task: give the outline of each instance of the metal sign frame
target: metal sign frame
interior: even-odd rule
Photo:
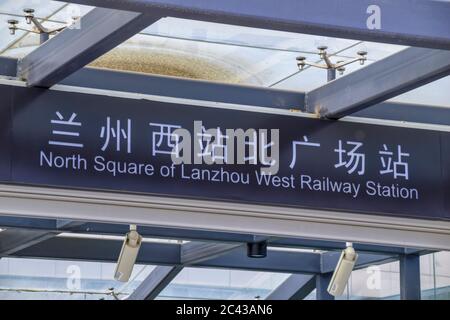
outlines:
[[[0,191],[3,209],[1,214],[17,216],[62,218],[86,221],[96,221],[138,224],[204,230],[228,231],[276,236],[313,238],[383,244],[411,247],[449,250],[450,246],[450,223],[444,222],[362,215],[351,213],[339,212],[339,219],[333,211],[308,210],[304,209],[254,205],[235,204],[224,202],[165,198],[161,197],[48,188],[2,185]],[[141,99],[156,99],[157,97],[138,94],[78,88],[60,85],[50,89]],[[344,121],[354,121],[411,127],[431,128],[435,130],[448,131],[448,126],[430,125],[378,120],[362,119],[348,119]],[[214,107],[223,107],[268,112],[266,108],[253,107],[225,104],[215,104]],[[165,97],[159,99],[172,102],[195,103],[202,106],[211,105],[207,102]],[[271,109],[271,113],[292,114],[287,110]],[[8,84],[25,86],[24,82],[7,80]]]

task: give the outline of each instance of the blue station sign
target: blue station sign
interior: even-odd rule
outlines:
[[[0,179],[5,183],[150,194],[159,196],[191,198],[328,210],[426,219],[450,220],[450,132],[341,121],[328,121],[293,115],[285,115],[105,96],[100,95],[8,86],[0,86],[1,99],[0,164]]]

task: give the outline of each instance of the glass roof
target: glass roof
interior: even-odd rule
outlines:
[[[67,261],[36,259],[2,258],[0,262],[0,299],[85,299],[89,300],[110,299],[123,299],[133,292],[140,282],[148,276],[155,266],[136,265],[129,282],[124,284],[113,280],[115,264],[111,263],[105,263],[74,261]]]
[[[295,59],[299,55],[305,56],[310,62],[319,62],[316,46],[327,45],[334,61],[347,60],[356,56],[357,51],[364,50],[368,52],[367,65],[406,48],[401,46],[293,33],[236,26],[174,18],[162,18],[91,65],[102,67],[203,79],[247,84],[302,91],[309,91],[326,83],[326,70],[307,67],[302,72],[298,70]],[[11,18],[17,19],[25,26],[22,16],[22,9],[26,7],[35,8],[37,17],[41,18],[46,26],[60,26],[67,22],[74,15],[82,16],[93,8],[47,0],[5,0],[0,5],[0,56],[22,57],[37,47],[40,41],[36,34],[19,31],[15,36],[9,35],[6,21]],[[449,87],[450,78],[448,77],[397,97],[392,101],[450,107],[450,91],[444,89]],[[347,66],[346,74],[364,67],[356,63]]]
[[[245,300],[263,300],[289,276],[288,274],[234,270],[194,268],[185,268],[180,273],[159,295],[158,299],[196,299]]]
[[[390,100],[391,101],[399,102],[404,103],[419,104],[427,106],[431,105],[435,106],[446,107],[450,108],[450,75],[428,84],[421,87],[398,96]]]
[[[105,263],[38,259],[2,258],[0,262],[0,299],[84,299],[91,300],[108,299],[126,299],[153,270],[155,266],[136,265],[129,282],[124,283],[113,280],[115,263]],[[214,269],[185,268],[163,291],[157,299],[264,299],[290,275],[277,273]]]
[[[154,270],[155,266],[136,265],[128,283],[123,283],[112,280],[115,264],[109,263],[13,258],[4,258],[0,259],[0,299],[80,299],[91,300],[108,299],[126,299],[141,283]],[[160,294],[156,299],[212,299],[235,300],[241,299],[256,300],[264,300],[291,275],[287,274],[219,269],[193,268],[189,267],[182,270]],[[347,287],[342,296],[336,298],[340,300],[355,299],[399,299],[400,288],[399,271],[399,261],[353,271]],[[422,299],[450,299],[450,252],[438,252],[420,256]],[[315,291],[312,291],[304,300],[315,300]]]

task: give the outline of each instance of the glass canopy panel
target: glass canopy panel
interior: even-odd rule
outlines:
[[[309,91],[326,83],[326,70],[307,67],[302,73],[297,68],[295,57],[299,55],[305,56],[310,62],[318,62],[316,46],[327,45],[333,61],[352,59],[360,49],[368,52],[368,64],[382,59],[405,48],[401,46],[285,32],[174,18],[163,18],[144,30],[141,34],[134,37],[101,59],[100,67],[119,68],[145,72],[190,77],[228,82],[242,83],[303,91]],[[0,54],[5,56],[22,57],[36,48],[39,42],[37,35],[18,31],[17,36],[9,36],[6,21],[14,15],[22,15],[23,7],[35,7],[37,17],[44,19],[47,26],[60,26],[65,23],[74,15],[82,16],[94,8],[60,2],[44,0],[15,1],[10,0],[1,2],[0,7]],[[392,101],[449,106],[448,91],[441,88],[449,85],[447,80],[442,80],[393,99]],[[356,63],[346,67],[346,74],[364,67]],[[98,61],[93,65],[99,65]]]
[[[20,37],[13,43],[10,44],[7,50],[5,50],[3,55],[10,57],[18,58],[22,58],[28,54],[33,50],[39,46],[40,42],[40,38],[38,34],[30,32],[22,32]],[[63,26],[65,24],[50,21],[46,21],[40,20],[40,22],[44,22],[44,26],[48,28],[55,28]]]
[[[348,48],[339,52],[340,56],[352,57],[356,56],[358,51],[364,51],[368,52],[368,59],[371,61],[378,61],[383,59],[391,55],[400,52],[408,47],[396,45],[383,43],[369,42],[365,42],[360,42],[354,46]]]
[[[221,24],[168,17],[162,19],[143,30],[141,34],[135,36],[94,63],[95,66],[177,76],[246,84],[302,91],[309,91],[326,84],[326,70],[309,67],[302,71],[298,70],[295,58],[299,55],[305,56],[308,62],[318,62],[317,46],[324,45],[329,47],[328,52],[333,55],[332,61],[348,60],[356,56],[358,51],[363,50],[368,52],[368,65],[406,48],[402,46],[302,34]],[[19,31],[13,36],[9,35],[7,20],[13,18],[19,19],[22,26],[26,26],[22,15],[24,7],[31,7],[36,10],[35,15],[49,27],[60,26],[70,20],[73,15],[83,16],[94,7],[75,5],[57,1],[41,0],[8,0],[0,2],[0,55],[21,58],[36,48],[39,43],[39,35]],[[445,89],[450,86],[450,76],[394,98],[392,101],[399,102],[450,107],[450,91]],[[364,67],[354,63],[346,67],[346,74]]]
[[[19,21],[19,27],[30,30],[33,26],[26,24],[23,12],[23,8],[32,8],[36,11],[34,14],[44,26],[51,29],[62,26],[72,21],[72,17],[81,17],[94,8],[93,7],[80,5],[70,4],[58,1],[40,0],[9,0],[0,2],[0,55],[20,58],[26,55],[38,47],[39,43],[39,34],[17,30],[14,36],[9,34],[7,19],[15,19]]]
[[[450,252],[438,252],[422,256],[421,257],[420,261],[421,277],[421,291],[422,289],[421,299],[426,300],[450,300]]]
[[[26,36],[26,32],[19,30],[16,31],[15,35],[11,35],[9,30],[7,21],[11,19],[17,19],[17,17],[11,15],[1,14],[0,15],[0,55],[4,55],[3,54],[8,48],[10,46],[21,39],[25,34]]]
[[[171,37],[201,41],[211,43],[220,43],[245,47],[245,46],[283,51],[310,53],[316,53],[316,47],[322,45],[327,45],[331,54],[354,45],[357,41],[353,40],[333,38],[302,34],[237,26],[208,22],[174,18],[169,17],[160,20],[142,31],[141,33],[166,37]]]
[[[240,47],[218,44],[213,44],[195,41],[152,36],[140,34],[134,37],[117,48],[94,62],[93,66],[150,73],[164,74],[174,76],[180,76],[217,81],[249,84],[267,86],[276,81],[283,75],[294,73],[297,69],[295,58],[297,54],[293,52],[277,51],[245,47]],[[312,59],[313,55],[306,55]]]
[[[35,9],[35,16],[42,19],[46,19],[57,11],[61,9],[65,6],[64,2],[44,0],[2,0],[0,4],[0,13],[4,14],[8,14],[17,15],[23,18],[23,8],[31,8]]]
[[[93,9],[95,8],[91,6],[80,5],[74,4],[65,4],[65,6],[60,10],[56,11],[47,19],[55,22],[64,23],[69,23],[72,21],[72,17],[81,17],[83,16]]]
[[[195,268],[185,268],[180,273],[161,293],[157,299],[210,299],[233,300],[245,299],[252,300],[264,299],[290,275],[288,274],[234,270],[215,269]]]
[[[402,103],[417,104],[424,105],[424,107],[429,106],[436,106],[450,108],[450,75],[441,79],[435,81],[428,84],[415,89],[389,100],[390,101]]]
[[[154,267],[150,266],[136,265],[130,280],[127,284],[113,280],[115,263],[105,263],[74,261],[9,258],[1,258],[0,263],[0,299],[84,299],[88,300],[109,299],[122,299],[134,291],[141,281],[148,276]]]
[[[399,261],[370,267],[354,271],[352,273],[344,295],[337,298],[340,299],[356,300],[377,299],[390,299],[399,300],[400,286]]]

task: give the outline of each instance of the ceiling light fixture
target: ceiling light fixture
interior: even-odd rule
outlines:
[[[267,255],[267,244],[266,240],[261,242],[257,242],[247,243],[247,256],[250,258],[265,258]]]
[[[355,251],[351,243],[347,243],[347,248],[342,251],[340,258],[338,262],[331,280],[327,289],[328,293],[333,296],[338,296],[342,295],[347,284],[356,262],[358,255]]]
[[[114,278],[119,281],[123,282],[127,282],[131,276],[139,251],[140,247],[142,243],[142,237],[137,231],[137,225],[130,225],[130,231],[126,234],[118,260],[114,274]]]

